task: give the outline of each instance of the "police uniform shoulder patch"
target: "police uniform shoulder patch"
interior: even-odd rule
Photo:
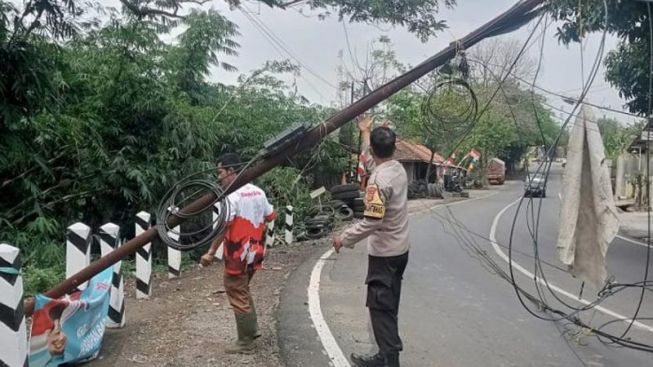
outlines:
[[[375,184],[369,184],[366,189],[365,203],[365,207],[364,216],[369,218],[378,219],[383,219],[385,214],[385,205],[383,201],[380,196],[379,187]]]

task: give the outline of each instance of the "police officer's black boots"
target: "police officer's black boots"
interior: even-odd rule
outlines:
[[[392,353],[387,353],[385,354],[386,364],[387,367],[400,367],[399,360],[399,354],[398,352],[394,352]]]
[[[386,357],[380,352],[373,355],[363,355],[352,353],[350,357],[354,365],[358,367],[387,367],[386,361]]]

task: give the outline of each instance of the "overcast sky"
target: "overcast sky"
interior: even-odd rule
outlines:
[[[313,102],[329,105],[336,101],[337,67],[341,63],[338,55],[341,50],[347,68],[352,69],[351,58],[364,59],[371,41],[382,35],[388,35],[393,43],[398,60],[404,64],[416,65],[439,51],[455,39],[460,38],[512,6],[516,0],[459,0],[459,5],[452,9],[442,9],[438,19],[446,19],[449,29],[439,33],[437,37],[423,43],[414,35],[401,28],[384,25],[346,24],[351,48],[347,44],[344,26],[335,16],[321,21],[315,12],[297,6],[288,10],[271,9],[258,1],[248,0],[243,2],[245,10],[230,9],[223,0],[214,0],[203,8],[213,7],[238,25],[241,36],[236,39],[241,45],[239,57],[224,57],[226,61],[238,67],[239,72],[228,72],[215,68],[208,79],[225,83],[234,83],[239,74],[258,68],[268,60],[290,59],[288,52],[302,63],[303,68],[297,83],[299,92]],[[568,48],[559,44],[555,38],[556,25],[552,24],[547,31],[541,70],[537,83],[546,89],[571,95],[578,94],[582,85],[580,45],[574,43]],[[604,81],[604,70],[602,66],[588,97],[591,102],[621,110],[624,103],[619,97],[617,92]],[[586,39],[583,53],[585,76],[586,77],[596,56],[600,38],[598,34]],[[262,31],[253,24],[250,17],[260,22],[284,45],[285,51],[275,47]],[[500,37],[525,41],[535,22],[517,31]],[[548,96],[549,103],[559,108],[570,109],[559,98]],[[531,57],[539,57],[539,43],[534,39],[535,45],[528,50]],[[626,116],[605,112],[610,116],[616,117],[625,123],[633,120]],[[617,40],[609,36],[605,50],[614,48]],[[242,11],[248,11],[249,17],[244,15]],[[597,111],[597,115],[603,115],[602,111]]]

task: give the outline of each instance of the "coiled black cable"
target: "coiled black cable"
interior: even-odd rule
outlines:
[[[187,251],[204,246],[209,243],[226,229],[226,219],[229,212],[229,201],[224,199],[191,213],[179,210],[186,204],[197,198],[198,194],[212,193],[218,198],[223,196],[224,190],[214,181],[207,179],[184,179],[174,185],[162,199],[157,212],[157,229],[160,239],[170,247],[182,251]],[[194,231],[181,231],[181,225],[171,228],[167,225],[169,217],[173,215],[185,219],[195,225]],[[215,218],[209,219],[215,213]]]
[[[435,84],[424,99],[421,107],[423,116],[422,125],[426,133],[435,136],[446,136],[455,139],[460,137],[473,128],[477,121],[478,111],[478,99],[473,89],[464,79],[452,76],[448,76]],[[455,101],[453,108],[444,104]]]
[[[215,167],[188,176],[171,187],[161,200],[157,212],[157,231],[161,240],[169,247],[182,251],[189,251],[201,247],[210,243],[227,229],[227,223],[228,215],[231,209],[225,194],[230,187],[222,188],[215,177],[207,178],[208,172],[215,172]],[[217,198],[215,202],[192,212],[181,210],[189,203],[208,193],[212,193]],[[172,215],[185,219],[187,226],[193,229],[181,231],[181,225],[172,229],[168,224],[168,220]],[[252,164],[262,156],[262,152],[246,163],[231,167],[239,167],[236,179]]]

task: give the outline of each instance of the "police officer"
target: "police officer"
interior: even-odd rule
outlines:
[[[368,238],[368,251],[367,298],[366,305],[369,310],[374,336],[379,349],[378,353],[371,355],[351,354],[351,360],[357,366],[371,367],[380,366],[399,367],[399,353],[402,349],[402,342],[398,333],[398,314],[402,277],[408,261],[409,242],[408,237],[407,189],[407,175],[402,165],[392,158],[395,150],[396,134],[386,126],[372,128],[374,118],[364,115],[359,121],[364,151],[370,148],[368,166],[372,171],[366,190],[364,219],[348,227],[340,235],[333,237],[333,246],[337,253],[342,246],[350,248],[363,239]]]

